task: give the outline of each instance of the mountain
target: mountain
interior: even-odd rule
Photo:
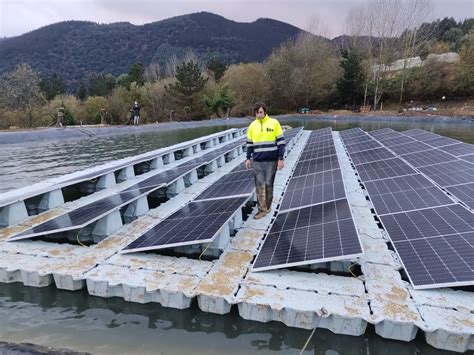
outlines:
[[[129,71],[131,65],[136,62],[142,63],[145,67],[153,62],[164,64],[171,55],[175,54],[179,57],[191,49],[204,61],[215,55],[228,64],[241,62],[262,61],[271,53],[272,49],[297,35],[302,30],[286,23],[270,19],[259,19],[251,23],[239,23],[211,13],[201,12],[172,18],[139,26],[124,22],[107,24],[79,21],[65,21],[43,27],[20,36],[2,39],[0,43],[0,74],[12,70],[20,63],[25,62],[45,76],[49,77],[55,72],[67,83],[68,87],[74,86],[91,75],[101,73],[110,73],[116,76]]]

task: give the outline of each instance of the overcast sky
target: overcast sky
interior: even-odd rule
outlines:
[[[223,16],[229,19],[241,22],[251,22],[261,17],[272,18],[292,24],[306,30],[312,16],[323,20],[328,31],[327,36],[334,37],[343,33],[344,24],[348,9],[353,5],[366,0],[211,0],[207,1],[201,0],[0,0],[0,37],[9,37],[19,35],[46,25],[66,20],[85,20],[102,23],[108,23],[124,21],[137,25],[153,22],[175,16],[202,11],[212,12]],[[474,16],[474,0],[432,0],[434,7],[433,19],[448,16],[460,20]]]

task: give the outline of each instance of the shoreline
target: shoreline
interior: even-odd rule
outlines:
[[[117,135],[134,134],[139,134],[148,132],[159,131],[165,132],[182,129],[215,126],[235,126],[248,125],[252,118],[248,117],[234,117],[227,119],[212,119],[196,121],[183,121],[143,124],[139,126],[131,126],[127,125],[117,126],[102,125],[90,126],[73,126],[62,128],[41,128],[10,130],[6,130],[0,131],[0,145],[9,144],[18,144],[32,142],[38,142],[68,139],[78,139]],[[333,122],[338,121],[382,122],[405,123],[409,122],[420,123],[434,123],[460,125],[474,125],[474,116],[452,116],[430,115],[389,115],[355,114],[341,113],[336,111],[334,114],[292,114],[278,115],[272,116],[283,122],[297,120],[308,121],[306,120],[325,121]]]

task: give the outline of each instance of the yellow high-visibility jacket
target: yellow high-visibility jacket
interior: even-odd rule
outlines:
[[[285,148],[285,142],[282,129],[278,121],[266,115],[263,119],[255,119],[250,125],[247,132],[247,159],[253,158],[254,161],[274,161],[284,158]]]

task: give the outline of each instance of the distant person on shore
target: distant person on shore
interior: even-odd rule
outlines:
[[[57,117],[57,126],[62,127],[64,127],[64,121],[65,109],[62,107],[61,106],[58,110]]]
[[[132,107],[134,120],[134,125],[139,125],[140,115],[140,108],[137,101],[135,101],[134,104],[133,109]]]
[[[275,119],[271,118],[267,115],[267,109],[264,103],[259,102],[255,105],[254,110],[256,118],[249,126],[247,134],[247,154],[245,164],[247,170],[253,167],[258,207],[258,212],[253,218],[258,219],[265,217],[270,211],[273,198],[273,187],[277,169],[282,170],[284,167],[285,142],[283,132],[279,122]]]

